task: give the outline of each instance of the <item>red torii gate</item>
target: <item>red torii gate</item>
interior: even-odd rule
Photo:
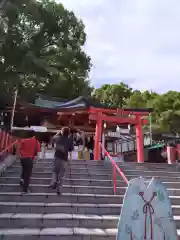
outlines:
[[[136,134],[137,154],[137,162],[139,163],[143,163],[144,161],[144,143],[143,136],[142,125],[148,124],[149,120],[141,118],[143,117],[147,117],[152,110],[146,109],[141,110],[141,109],[137,110],[125,109],[105,109],[90,107],[89,110],[90,116],[89,114],[89,119],[91,120],[95,120],[96,122],[95,142],[94,143],[95,148],[94,149],[94,159],[96,160],[100,160],[100,155],[101,151],[99,142],[101,141],[102,131],[102,126],[104,121],[107,122],[113,122],[119,124],[128,124],[135,125],[136,129]],[[126,114],[130,115],[127,117],[123,117],[123,114],[128,115]],[[132,115],[131,117],[129,116]]]

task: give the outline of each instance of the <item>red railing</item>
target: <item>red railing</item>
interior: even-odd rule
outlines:
[[[9,153],[7,154],[13,153],[14,148],[16,145],[18,141],[17,139],[16,141],[15,141],[8,146],[2,151],[0,152],[0,156],[5,155],[3,154]]]
[[[14,150],[17,143],[18,139],[14,137],[8,133],[3,131],[1,131],[0,134],[0,161],[3,161],[5,156],[8,154],[13,153]]]
[[[0,131],[0,152],[4,150],[9,145],[16,140],[12,135],[4,131]]]
[[[116,194],[117,180],[116,173],[118,173],[122,178],[127,185],[128,185],[129,182],[127,178],[121,169],[118,167],[116,163],[105,148],[102,144],[103,143],[99,143],[106,156],[108,157],[112,164],[113,172],[113,182],[114,190],[114,194]]]

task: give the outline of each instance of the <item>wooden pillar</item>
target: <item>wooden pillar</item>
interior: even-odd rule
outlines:
[[[101,141],[102,133],[102,112],[98,112],[97,115],[96,125],[96,129],[94,143],[94,160],[100,160],[101,151],[99,142]]]
[[[144,163],[144,147],[143,134],[141,120],[141,116],[136,116],[137,121],[136,128],[136,137],[137,153],[137,162],[140,163]]]

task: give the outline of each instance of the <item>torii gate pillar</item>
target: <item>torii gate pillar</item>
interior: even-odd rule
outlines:
[[[136,128],[136,136],[137,152],[137,162],[140,163],[144,163],[144,145],[143,134],[141,121],[141,117],[137,115],[136,117],[137,121]]]
[[[102,112],[98,112],[97,115],[96,125],[96,129],[94,143],[94,160],[102,160],[100,159],[101,157],[101,148],[99,142],[101,141],[102,133]]]

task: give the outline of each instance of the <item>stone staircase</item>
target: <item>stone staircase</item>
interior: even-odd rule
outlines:
[[[52,190],[47,188],[51,177],[51,159],[41,159],[34,167],[31,184],[32,192],[28,195],[22,195],[20,191],[19,182],[20,165],[18,161],[14,163],[12,167],[7,170],[5,175],[0,178],[0,239],[9,240],[19,240],[23,239],[30,240],[53,240],[57,239],[68,240],[115,240],[116,229],[126,185],[120,177],[118,177],[117,186],[117,195],[113,195],[112,167],[110,163],[101,161],[82,161],[74,160],[69,165],[69,170],[64,181],[63,190],[63,194],[59,196]],[[180,175],[174,166],[163,164],[143,164],[128,163],[120,165],[129,179],[139,176],[145,176],[147,180],[154,176],[160,177],[167,187],[172,203],[173,213],[177,225],[177,229],[180,229]],[[177,232],[180,236],[180,231]]]

